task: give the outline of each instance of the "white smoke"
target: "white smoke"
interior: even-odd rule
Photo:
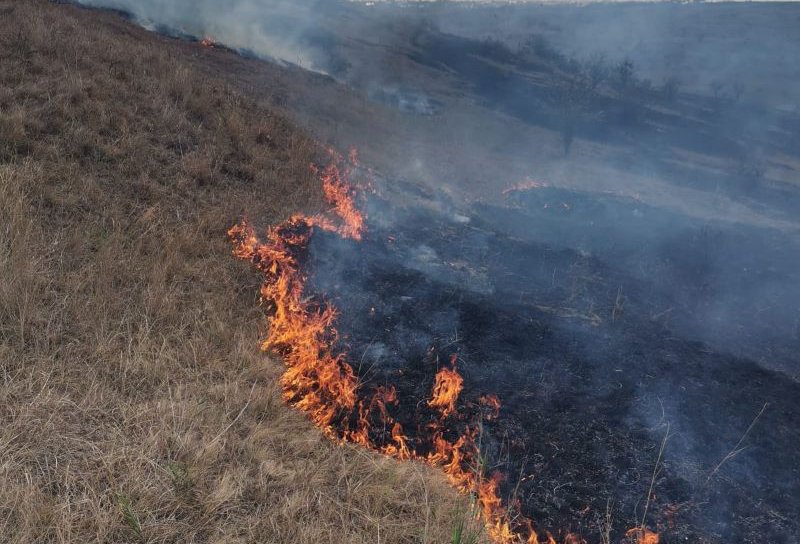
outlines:
[[[303,35],[314,29],[314,2],[300,2],[289,0],[204,0],[172,0],[168,2],[161,0],[77,0],[80,4],[91,7],[116,9],[130,14],[138,24],[151,30],[166,29],[199,38],[210,38],[233,49],[249,51],[261,57],[267,57],[299,65],[308,69],[320,69],[314,59],[314,52],[300,43]]]

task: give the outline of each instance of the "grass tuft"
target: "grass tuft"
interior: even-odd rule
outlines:
[[[138,540],[144,540],[144,538],[141,523],[138,516],[134,510],[130,498],[122,494],[117,494],[117,502],[120,508],[125,523],[132,531]]]

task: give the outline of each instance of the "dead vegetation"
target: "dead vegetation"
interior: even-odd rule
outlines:
[[[319,206],[318,188],[307,167],[316,154],[313,142],[282,118],[217,82],[198,75],[172,54],[170,41],[142,32],[109,15],[41,1],[0,1],[0,418],[0,539],[4,542],[177,542],[384,543],[450,541],[462,503],[437,475],[415,464],[401,464],[352,448],[333,445],[298,414],[283,407],[276,382],[281,363],[267,359],[258,351],[255,278],[230,256],[224,233],[244,210],[261,222],[277,221],[293,209]]]

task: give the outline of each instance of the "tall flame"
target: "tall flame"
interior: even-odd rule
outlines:
[[[451,357],[451,368],[443,368],[436,374],[432,394],[432,398],[429,400],[428,405],[438,410],[443,418],[447,417],[455,412],[456,408],[456,403],[463,388],[463,379],[456,369],[456,363],[457,357],[454,353]]]
[[[352,442],[401,460],[418,460],[440,468],[459,492],[474,493],[489,536],[497,544],[537,544],[541,542],[532,522],[517,514],[513,516],[500,497],[501,474],[484,475],[478,446],[480,425],[464,423],[468,416],[458,410],[464,379],[456,369],[457,356],[452,354],[449,367],[442,368],[435,374],[428,406],[431,410],[430,421],[418,424],[411,437],[392,414],[400,403],[393,386],[367,386],[361,383],[343,353],[336,351],[338,334],[335,325],[337,312],[331,303],[305,294],[305,277],[302,271],[309,243],[315,228],[335,233],[344,238],[361,241],[365,228],[365,218],[356,204],[356,194],[349,180],[352,167],[357,165],[355,153],[349,154],[348,163],[338,154],[330,150],[331,160],[327,167],[314,169],[321,179],[325,197],[332,207],[333,215],[295,215],[278,225],[268,228],[262,241],[247,221],[243,220],[228,231],[235,256],[251,263],[262,275],[261,302],[269,308],[268,329],[261,346],[264,351],[271,351],[283,357],[286,369],[281,378],[283,397],[288,404],[304,412],[329,437],[340,442]],[[496,417],[501,404],[493,394],[479,398],[480,407],[489,409],[486,419]],[[452,422],[461,422],[462,431],[456,434]],[[547,533],[546,544],[556,544],[555,539]],[[654,541],[641,540],[636,544],[658,544]],[[564,544],[578,543],[567,536]]]
[[[317,225],[326,230],[338,232],[342,237],[360,240],[365,227],[365,218],[356,205],[355,200],[356,193],[350,181],[351,168],[343,164],[343,158],[336,151],[329,149],[328,152],[331,160],[325,168],[311,167],[321,180],[324,194],[327,201],[332,205],[337,216],[342,220],[343,224],[337,228],[329,219],[323,216],[316,216],[309,219],[310,223]],[[358,160],[356,151],[352,150],[348,157],[350,165],[357,166]]]

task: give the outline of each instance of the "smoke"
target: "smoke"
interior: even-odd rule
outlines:
[[[283,61],[314,70],[325,71],[328,57],[325,51],[324,37],[318,24],[325,12],[326,2],[318,0],[299,2],[288,0],[233,0],[222,2],[215,0],[180,0],[165,2],[158,0],[78,0],[81,5],[119,10],[128,14],[139,24],[148,29],[171,35],[199,38],[207,37],[226,46],[255,56]]]
[[[513,48],[535,35],[551,43],[554,49],[567,56],[582,58],[600,54],[613,61],[630,58],[645,77],[657,86],[670,76],[679,77],[684,88],[708,94],[713,80],[722,83],[725,93],[732,95],[735,82],[744,85],[748,92],[769,93],[777,103],[797,105],[800,45],[795,38],[796,10],[789,6],[779,8],[756,3],[743,4],[727,3],[712,5],[701,3],[680,7],[660,2],[620,4],[598,2],[590,5],[577,5],[557,2],[532,8],[524,5],[474,6],[472,10],[457,9],[444,5],[431,9],[442,31],[476,39],[489,38],[502,41]],[[771,84],[777,77],[786,82],[785,87]],[[493,21],[490,28],[485,20]]]

